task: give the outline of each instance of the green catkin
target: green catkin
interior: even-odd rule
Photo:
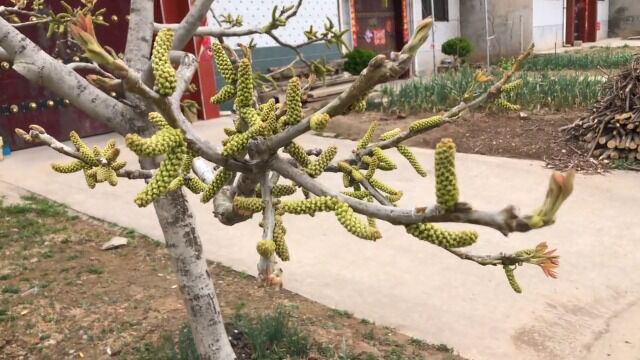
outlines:
[[[518,89],[523,86],[523,81],[522,79],[518,79],[501,87],[501,91],[505,93],[507,93],[512,92]]]
[[[83,161],[88,165],[93,166],[99,166],[99,163],[95,157],[92,150],[81,140],[79,136],[75,131],[70,131],[70,140],[71,140]]]
[[[170,128],[170,125],[169,125],[161,114],[156,112],[150,112],[148,115],[148,120],[159,130],[165,129],[166,128]]]
[[[383,192],[393,196],[397,196],[402,194],[400,191],[396,190],[389,186],[374,178],[370,178],[372,179],[368,179],[369,183],[374,187],[379,190]]]
[[[384,171],[388,171],[396,169],[395,164],[391,163],[392,167],[385,163],[378,162],[377,169]],[[367,165],[371,164],[373,157],[369,156],[362,156],[361,159],[362,162]]]
[[[301,200],[283,201],[278,208],[285,213],[299,215],[303,214],[312,215],[318,212],[334,211],[337,201],[335,198],[327,196],[322,196],[318,197],[314,197],[309,199]]]
[[[230,85],[224,85],[214,96],[210,98],[210,103],[215,104],[221,104],[232,99],[236,94],[236,90],[234,86]]]
[[[202,203],[208,203],[222,188],[230,179],[233,174],[234,173],[230,171],[223,168],[217,172],[213,180],[202,193],[201,199],[200,199]]]
[[[369,197],[369,193],[366,191],[349,191],[345,192],[342,192],[342,194],[347,196],[355,198],[361,200],[367,199]]]
[[[274,241],[270,240],[259,240],[256,246],[256,249],[259,255],[266,258],[272,258],[270,257],[274,255],[276,249],[276,245]]]
[[[205,191],[206,191],[207,187],[207,184],[200,180],[199,178],[195,177],[189,177],[185,179],[184,184],[185,187],[195,194],[200,194]]]
[[[293,77],[288,83],[286,95],[286,124],[291,125],[297,124],[302,119],[303,115],[301,99],[300,79],[297,77]]]
[[[184,182],[184,177],[176,177],[169,185],[167,192],[170,192],[176,190],[180,188],[184,185],[185,181]]]
[[[262,199],[257,197],[248,197],[236,196],[233,200],[233,204],[235,208],[248,212],[252,213],[256,213],[260,212],[264,210],[264,203]]]
[[[387,156],[381,148],[377,147],[371,150],[374,157],[378,159],[378,163],[381,168],[396,169],[397,167],[393,161]]]
[[[96,185],[96,173],[95,168],[91,169],[84,169],[83,171],[85,179],[86,182],[89,188],[94,189]]]
[[[367,165],[369,166],[365,176],[366,179],[370,179],[374,176],[375,172],[378,167],[379,161],[377,157],[373,157],[371,162]]]
[[[385,141],[389,140],[395,137],[401,133],[401,129],[399,128],[395,128],[395,129],[388,131],[384,133],[380,136],[380,140]]]
[[[309,165],[306,169],[308,175],[314,178],[319,176],[329,164],[334,157],[336,156],[337,152],[337,146],[330,146],[324,150],[316,160]]]
[[[245,132],[234,135],[228,138],[222,149],[222,155],[226,157],[230,157],[238,155],[244,151],[249,141],[257,135],[264,133],[265,128],[266,128],[264,124],[258,124]]]
[[[522,293],[522,289],[518,283],[514,273],[515,267],[514,267],[507,265],[503,265],[503,269],[510,285],[514,292],[518,293]]]
[[[445,138],[438,143],[435,150],[435,163],[436,191],[437,203],[447,210],[452,210],[458,201],[459,193],[457,182],[455,167],[455,156],[456,148],[453,139]]]
[[[276,184],[272,189],[272,196],[277,198],[281,197],[288,196],[295,194],[298,188],[294,185],[288,185]]]
[[[180,145],[184,140],[182,133],[177,129],[169,128],[165,128],[155,133],[151,138],[143,138],[136,134],[127,134],[125,137],[125,142],[126,146],[138,155],[147,156],[155,156],[164,154],[168,152],[172,149]]]
[[[413,134],[419,133],[425,130],[439,126],[443,120],[443,116],[437,115],[429,118],[418,120],[411,123],[409,127],[409,131]]]
[[[225,135],[229,137],[234,135],[237,134],[237,130],[234,128],[224,128],[224,131]]]
[[[109,139],[105,145],[105,146],[101,152],[102,157],[107,158],[112,152],[112,151],[116,150],[116,143],[115,139]]]
[[[413,153],[407,146],[401,145],[397,145],[396,149],[397,149],[400,154],[405,158],[419,175],[426,178],[427,174],[424,169],[418,161]]]
[[[238,69],[238,73],[236,89],[236,94],[235,105],[237,109],[239,109],[247,107],[251,107],[253,101],[254,89],[254,81],[250,61],[245,58],[240,61]]]
[[[365,94],[354,101],[347,109],[346,113],[353,112],[357,113],[361,113],[365,111],[366,109],[366,105],[367,105],[366,101],[368,94]]]
[[[235,83],[236,79],[236,74],[229,58],[220,43],[213,43],[211,46],[215,61],[217,70],[228,85]]]
[[[335,213],[338,220],[348,232],[360,238],[367,240],[378,240],[381,236],[380,232],[376,229],[371,227],[367,224],[360,221],[357,217],[353,210],[347,203],[338,201],[335,207]]]
[[[122,169],[126,166],[127,162],[122,160],[116,160],[111,163],[111,168],[116,172]]]
[[[494,102],[494,104],[500,108],[501,108],[508,111],[519,111],[521,106],[513,104],[509,102],[503,98],[497,98]]]
[[[343,173],[342,177],[343,185],[345,188],[349,188],[353,186],[353,181],[350,175],[346,173]]]
[[[274,229],[273,240],[275,244],[275,252],[278,257],[283,261],[290,261],[290,256],[289,251],[285,241],[286,230],[282,221],[282,217],[277,215],[275,218],[275,224]]]
[[[87,166],[83,161],[77,160],[66,164],[56,163],[52,163],[51,166],[53,170],[59,173],[65,174],[74,173],[82,170],[86,168],[87,168]]]
[[[169,57],[169,53],[171,49],[173,40],[173,31],[169,29],[163,29],[158,32],[153,48],[151,60],[152,68],[155,80],[154,83],[154,91],[163,96],[169,96],[175,91],[176,85],[176,72],[171,63]]]
[[[357,145],[356,150],[359,150],[365,148],[371,141],[373,137],[375,130],[377,129],[378,123],[377,121],[373,121],[363,136],[359,141]]]
[[[304,148],[292,141],[285,149],[288,154],[301,166],[305,168],[311,164],[311,158],[307,154]]]
[[[339,161],[341,162],[338,162],[338,169],[345,174],[347,174],[354,181],[358,183],[364,180],[364,177],[357,168],[354,167],[343,161]]]
[[[256,110],[250,107],[240,108],[239,111],[240,117],[244,120],[248,127],[251,128],[253,127],[261,124],[260,116]]]
[[[169,186],[174,179],[180,175],[180,170],[181,170],[186,152],[186,144],[183,144],[167,152],[165,159],[161,163],[158,169],[143,191],[136,195],[134,202],[140,207],[145,207],[168,191]]]
[[[439,228],[432,224],[428,223],[419,223],[406,226],[407,233],[419,239],[444,248],[459,248],[472,245],[478,239],[478,234],[474,231],[467,230],[463,231],[453,231]]]
[[[120,150],[117,148],[112,148],[108,150],[106,148],[102,150],[102,157],[108,162],[106,163],[111,163],[117,159],[117,158],[120,154]]]
[[[319,132],[324,130],[328,124],[330,117],[328,114],[324,113],[319,113],[321,114],[315,114],[311,117],[310,122],[310,126],[312,130],[317,131]]]
[[[395,204],[398,201],[402,198],[403,194],[403,192],[402,191],[398,191],[397,194],[391,195],[386,195],[387,200],[390,202]]]

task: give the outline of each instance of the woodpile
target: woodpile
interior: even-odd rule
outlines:
[[[602,160],[609,159],[640,160],[640,53],[634,57],[630,64],[615,75],[609,77],[607,81],[603,84],[602,93],[597,103],[593,105],[589,113],[578,120],[566,129],[568,133],[586,143],[589,156]]]

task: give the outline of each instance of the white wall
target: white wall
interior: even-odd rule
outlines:
[[[414,74],[418,76],[425,76],[433,73],[433,50],[435,47],[436,64],[440,64],[440,61],[447,56],[440,51],[442,43],[451,38],[460,36],[460,10],[459,1],[466,1],[464,0],[448,0],[449,10],[449,22],[435,22],[434,26],[435,38],[435,44],[433,44],[431,36],[423,46],[419,50],[414,63]],[[410,5],[411,23],[413,27],[412,32],[416,25],[422,18],[422,2],[419,0],[409,1]]]
[[[597,40],[604,39],[608,37],[608,30],[609,8],[609,0],[603,1],[597,1],[597,21],[600,22],[600,30],[597,31]]]
[[[536,46],[536,50],[548,50],[553,49],[555,45],[560,49],[563,45],[564,40],[563,19],[564,13],[563,6],[564,0],[533,0],[533,40]]]
[[[338,9],[336,0],[328,0],[316,1],[308,0],[303,3],[296,16],[289,20],[287,26],[274,31],[283,41],[294,44],[306,41],[303,32],[311,25],[317,30],[322,30],[327,16],[331,18],[334,24],[338,25]],[[214,2],[212,6],[219,19],[222,14],[230,13],[234,16],[241,15],[245,26],[263,26],[270,20],[273,7],[294,4],[294,0],[285,1],[281,0],[219,0]],[[278,46],[276,42],[266,35],[229,38],[228,43],[234,45],[239,42],[247,44],[252,37],[259,47]],[[207,21],[211,24],[216,24],[209,13]]]
[[[564,12],[563,7],[566,0],[533,0],[533,39],[538,50],[549,50],[557,46],[558,48],[562,47],[564,40],[563,17]],[[597,31],[597,40],[607,38],[608,29],[609,7],[609,0],[602,1],[597,0],[597,21],[600,22],[600,30]]]

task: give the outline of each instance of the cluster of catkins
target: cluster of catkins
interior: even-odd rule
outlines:
[[[159,197],[170,191],[178,189],[183,185],[195,193],[205,192],[209,187],[196,177],[188,177],[193,159],[193,155],[189,153],[182,131],[171,127],[159,113],[152,112],[148,116],[149,121],[155,125],[158,131],[149,138],[143,138],[136,134],[126,134],[125,141],[127,146],[138,155],[150,157],[164,155],[164,158],[143,191],[137,194],[134,201],[140,207],[145,207]]]
[[[66,164],[52,163],[51,166],[54,171],[65,174],[78,172],[82,170],[87,184],[92,190],[99,183],[106,182],[115,187],[118,182],[117,172],[126,166],[126,162],[117,159],[121,151],[116,147],[116,141],[112,139],[108,141],[105,147],[101,149],[96,146],[90,148],[83,142],[75,131],[70,132],[70,139],[75,147],[80,159]]]
[[[499,96],[494,102],[495,105],[500,108],[507,111],[519,111],[521,106],[513,104],[506,99],[505,96]],[[504,95],[515,92],[517,90],[523,85],[523,79],[519,79],[512,82],[501,87],[501,94],[505,94]]]
[[[175,91],[177,79],[176,78],[176,72],[170,61],[169,53],[171,49],[173,40],[173,31],[169,29],[163,29],[158,32],[152,51],[151,64],[155,80],[154,83],[154,90],[159,94],[163,96],[169,96]]]

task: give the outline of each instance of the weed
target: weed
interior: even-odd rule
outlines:
[[[375,332],[373,328],[371,328],[362,334],[363,341],[364,340],[372,342],[373,342],[376,340],[376,336]]]
[[[610,164],[611,168],[618,170],[622,170],[626,169],[633,168],[636,166],[636,161],[632,159],[631,160],[627,159],[614,159],[616,160],[612,160]]]
[[[88,273],[92,274],[99,275],[104,273],[104,270],[101,268],[95,265],[91,265],[87,270]]]
[[[46,259],[50,259],[54,257],[54,254],[52,250],[51,249],[47,249],[42,253],[42,257]]]
[[[12,274],[8,273],[3,273],[5,274],[0,274],[0,281],[5,281],[11,279],[13,277]]]
[[[68,256],[67,256],[66,260],[68,261],[72,261],[77,259],[81,256],[78,254],[72,254]]]
[[[430,346],[429,345],[428,343],[421,339],[413,337],[412,336],[409,340],[409,344],[413,346],[418,349],[425,349]]]
[[[2,288],[2,293],[9,294],[16,294],[20,293],[20,289],[18,286],[12,285],[7,285]]]
[[[434,347],[437,351],[449,353],[453,353],[454,349],[450,347],[445,344],[438,344]]]
[[[302,333],[300,329],[291,322],[291,314],[284,307],[278,306],[273,313],[252,317],[246,315],[240,312],[236,312],[233,317],[234,324],[242,333],[253,350],[253,358],[258,359],[272,360],[286,358],[303,358],[307,356],[310,350],[310,341],[308,337]]]
[[[348,318],[354,317],[352,316],[354,315],[350,312],[346,310],[336,309],[332,309],[332,313],[339,317]]]

